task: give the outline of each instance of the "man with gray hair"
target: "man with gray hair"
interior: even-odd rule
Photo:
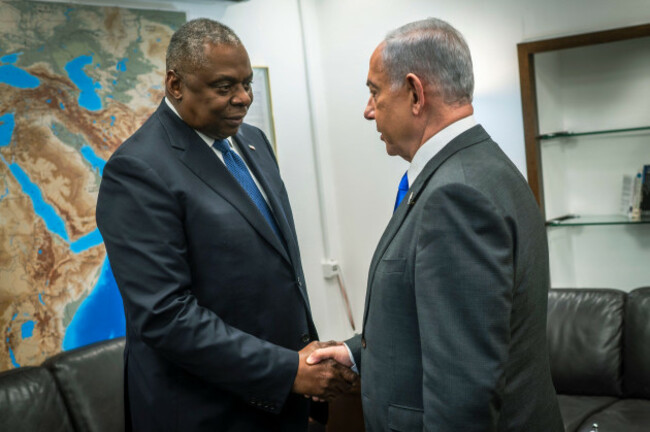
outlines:
[[[187,22],[172,36],[167,55],[164,99],[155,113],[112,155],[105,167],[97,204],[97,221],[124,304],[126,316],[125,381],[126,429],[141,432],[188,432],[243,431],[306,432],[311,401],[304,394],[327,400],[350,387],[358,377],[347,368],[334,362],[309,367],[304,359],[320,345],[309,305],[290,205],[273,151],[262,131],[242,122],[252,101],[252,71],[246,50],[232,29],[212,20],[200,19]]]
[[[472,116],[473,71],[469,49],[462,35],[446,22],[433,18],[411,23],[389,33],[372,54],[367,82],[371,94],[363,116],[375,122],[389,155],[398,155],[411,163],[400,184],[395,210],[371,261],[365,307],[363,333],[347,341],[352,357],[343,345],[316,350],[308,359],[309,364],[331,357],[357,367],[361,375],[361,394],[367,431],[555,432],[564,430],[551,378],[546,341],[547,294],[550,282],[546,233],[542,215],[523,176]]]

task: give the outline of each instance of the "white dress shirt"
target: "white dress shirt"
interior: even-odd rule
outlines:
[[[252,177],[257,187],[261,193],[263,197],[269,206],[270,211],[273,212],[273,210],[270,205],[268,198],[263,187],[262,188],[253,172],[251,171],[246,162],[245,158],[243,158],[240,151],[236,144],[235,146],[232,139],[230,136],[226,139],[232,151],[233,151],[241,158]],[[224,162],[222,152],[215,148],[213,144],[215,140],[195,129],[194,130],[202,139],[208,146],[218,157],[222,163]],[[182,118],[170,101],[165,97],[165,101],[167,105],[178,117],[182,119]]]
[[[413,184],[425,165],[444,147],[451,141],[462,133],[476,125],[477,123],[472,114],[455,122],[446,127],[437,133],[422,145],[416,152],[407,171],[407,175],[409,187]]]

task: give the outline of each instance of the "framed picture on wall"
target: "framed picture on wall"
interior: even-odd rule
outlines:
[[[259,128],[264,132],[272,145],[275,152],[277,153],[275,129],[273,114],[268,67],[264,66],[253,66],[253,102],[249,109],[245,120],[246,122]]]

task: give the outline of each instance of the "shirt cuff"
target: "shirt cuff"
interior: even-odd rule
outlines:
[[[351,370],[357,374],[359,374],[359,372],[355,361],[350,349],[346,343],[343,343],[343,344],[347,350],[349,357],[351,361],[352,365],[350,368]]]

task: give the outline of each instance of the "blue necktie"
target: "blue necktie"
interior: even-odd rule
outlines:
[[[399,184],[398,189],[396,200],[395,204],[394,211],[396,211],[399,205],[405,196],[409,188],[407,173],[408,172],[405,172]]]
[[[232,151],[227,139],[215,140],[214,147],[222,153],[224,162],[227,168],[233,176],[239,183],[265,218],[277,236],[282,239],[278,228],[272,213],[267,203],[255,182],[252,176],[241,157],[236,152]]]

